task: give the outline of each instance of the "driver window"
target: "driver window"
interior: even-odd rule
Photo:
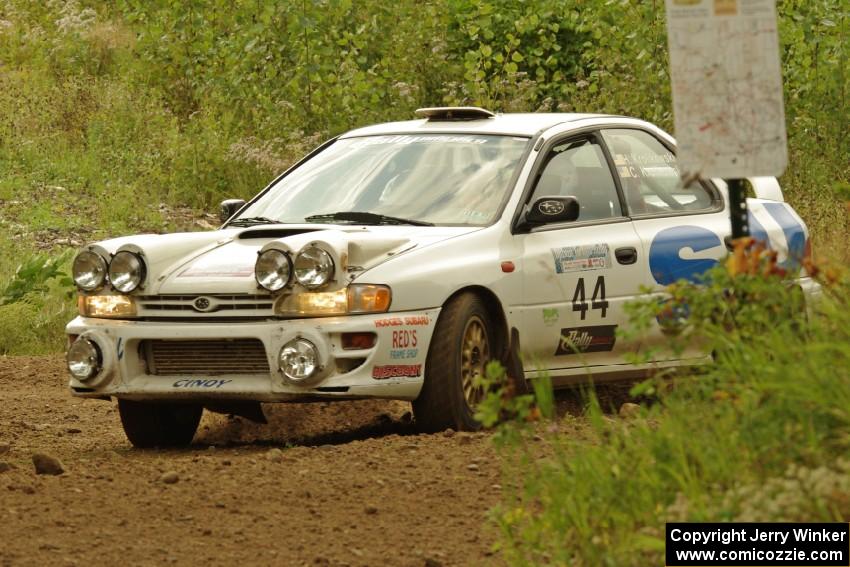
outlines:
[[[696,181],[682,187],[676,156],[651,134],[640,130],[628,129],[603,130],[602,134],[613,158],[630,214],[645,214],[704,210],[714,208],[714,198],[705,186]]]
[[[574,196],[578,202],[580,207],[578,221],[596,220],[623,216],[615,184],[601,148],[593,139],[580,139],[567,141],[557,145],[547,155],[544,168],[533,193],[532,201],[545,196]]]

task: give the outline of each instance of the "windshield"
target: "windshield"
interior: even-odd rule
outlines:
[[[392,218],[393,223],[407,219],[419,224],[464,225],[487,225],[494,221],[502,205],[511,180],[529,140],[521,137],[486,135],[429,134],[376,136],[340,139],[275,184],[270,190],[239,214],[242,219],[258,218],[273,219],[283,223],[324,222],[350,222],[370,224],[383,224],[381,217]],[[372,213],[355,217],[340,213]]]

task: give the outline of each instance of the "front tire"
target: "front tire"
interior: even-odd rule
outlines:
[[[485,303],[478,295],[465,293],[451,300],[443,309],[436,324],[428,353],[424,383],[420,395],[413,403],[414,414],[418,428],[423,431],[433,432],[452,428],[458,430],[478,430],[482,426],[474,417],[474,406],[483,399],[485,393],[483,387],[475,385],[476,379],[484,374],[487,363],[491,360],[497,360],[502,350],[502,343]]]
[[[132,445],[138,448],[167,447],[182,447],[190,444],[198,427],[203,410],[202,406],[198,404],[146,402],[118,399],[119,412],[123,428],[128,439]]]

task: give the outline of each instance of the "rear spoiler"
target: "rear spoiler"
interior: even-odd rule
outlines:
[[[775,177],[753,177],[747,179],[752,186],[756,198],[778,202],[784,202],[784,198],[783,193],[778,181]],[[723,188],[724,192],[728,190],[728,186],[724,180],[716,179],[711,179],[715,184]]]
[[[752,185],[756,198],[782,202],[784,201],[783,193],[778,181],[775,177],[754,177],[748,179]]]

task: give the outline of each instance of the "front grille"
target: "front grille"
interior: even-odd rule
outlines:
[[[221,294],[206,294],[204,295],[167,295],[145,296],[138,296],[139,316],[143,318],[204,317],[240,317],[265,318],[273,315],[273,298],[268,295],[238,294],[233,295]]]
[[[215,340],[143,340],[140,345],[140,353],[146,364],[148,375],[186,376],[245,375],[268,374],[270,371],[263,343],[257,339],[217,339]]]

